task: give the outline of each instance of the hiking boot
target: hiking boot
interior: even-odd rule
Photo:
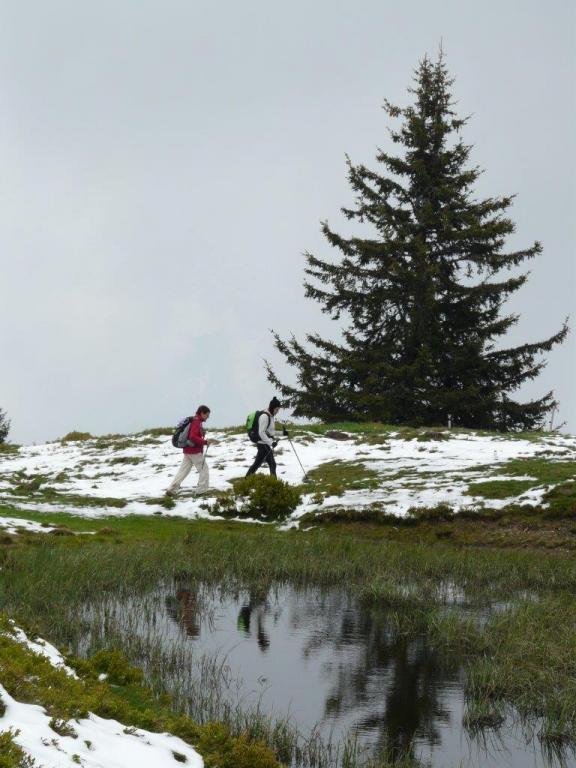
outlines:
[[[173,498],[176,496],[176,492],[171,490],[166,490],[165,493],[166,496]]]

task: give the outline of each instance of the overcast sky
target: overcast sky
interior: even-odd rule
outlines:
[[[576,324],[575,275],[575,5],[572,0],[392,1],[198,2],[194,0],[49,0],[0,1],[0,405],[12,419],[11,441],[41,442],[77,429],[98,434],[171,424],[203,402],[211,406],[213,425],[241,423],[249,410],[265,406],[273,393],[264,376],[263,357],[279,363],[268,329],[300,337],[309,330],[335,335],[337,329],[302,292],[305,249],[325,259],[331,251],[319,232],[325,218],[337,232],[347,228],[339,208],[353,201],[346,177],[345,155],[374,167],[376,149],[389,145],[383,99],[405,106],[414,68],[426,52],[434,58],[442,39],[460,115],[472,114],[463,138],[475,146],[471,160],[486,170],[477,186],[478,196],[518,194],[510,214],[517,225],[510,249],[542,240],[544,253],[529,265],[532,279],[507,305],[522,316],[508,341],[514,345],[554,334],[569,313]],[[561,402],[559,418],[576,432],[576,334],[551,353],[545,373],[522,393],[529,398],[553,389]]]

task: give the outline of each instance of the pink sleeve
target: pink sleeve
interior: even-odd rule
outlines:
[[[188,436],[188,439],[192,441],[197,445],[204,446],[207,442],[202,435],[200,421],[195,419],[191,424]]]

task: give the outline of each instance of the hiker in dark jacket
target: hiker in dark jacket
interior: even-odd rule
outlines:
[[[274,450],[280,436],[287,435],[286,428],[279,432],[275,428],[275,423],[274,418],[280,409],[281,405],[280,401],[274,396],[269,404],[268,409],[260,414],[258,425],[258,439],[257,443],[258,449],[254,462],[247,472],[246,476],[253,475],[264,462],[268,464],[271,476],[276,476],[276,464],[274,456]]]
[[[203,494],[209,488],[209,469],[203,454],[204,447],[210,445],[205,436],[205,430],[203,425],[210,416],[210,409],[204,405],[200,405],[189,427],[187,444],[183,449],[183,459],[177,474],[166,491],[167,495],[174,496],[179,489],[181,484],[194,466],[198,472],[199,476],[198,483],[193,492]]]

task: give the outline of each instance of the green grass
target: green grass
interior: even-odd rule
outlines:
[[[13,484],[12,495],[21,497],[25,500],[56,505],[63,507],[107,507],[124,508],[128,502],[124,499],[115,497],[106,497],[86,496],[75,493],[66,493],[47,484],[64,482],[68,481],[68,476],[61,472],[53,476],[32,473],[28,474],[22,470],[11,475],[10,480]],[[140,463],[138,458],[135,462],[133,457],[127,457],[127,462],[122,458],[115,460],[121,463]]]
[[[570,480],[570,481],[559,484],[547,491],[543,498],[544,502],[549,505],[549,509],[545,510],[544,514],[546,518],[553,519],[576,517],[576,481]]]
[[[486,627],[482,641],[485,646],[484,653],[472,661],[467,678],[467,692],[472,701],[499,705],[512,703],[520,714],[527,717],[537,715],[544,718],[545,724],[541,734],[543,740],[562,740],[573,744],[575,739],[576,689],[576,634],[574,630],[576,615],[573,595],[565,594],[538,600],[522,601],[510,610],[492,618]]]
[[[488,481],[475,483],[471,483],[468,487],[467,494],[473,496],[479,496],[488,499],[501,499],[511,497],[516,497],[520,495],[531,488],[535,487],[535,482],[530,480],[498,480],[496,481]]]
[[[468,484],[467,494],[474,496],[481,496],[488,499],[497,499],[517,496],[532,488],[562,483],[576,478],[576,462],[572,461],[552,460],[548,458],[536,458],[514,459],[500,464],[474,468],[467,471],[476,472],[487,471],[487,477],[486,481]],[[489,475],[521,476],[526,476],[534,478],[533,480],[489,480]]]
[[[342,495],[346,490],[357,489],[373,489],[378,487],[381,481],[379,473],[367,467],[362,462],[356,462],[335,460],[320,465],[307,473],[309,478],[313,481],[313,488],[316,494],[332,496]]]
[[[478,471],[489,470],[491,474],[513,476],[527,476],[534,477],[538,485],[557,483],[576,477],[576,462],[572,461],[554,460],[549,457],[532,457],[528,458],[519,458],[500,463],[478,467],[470,471]]]

